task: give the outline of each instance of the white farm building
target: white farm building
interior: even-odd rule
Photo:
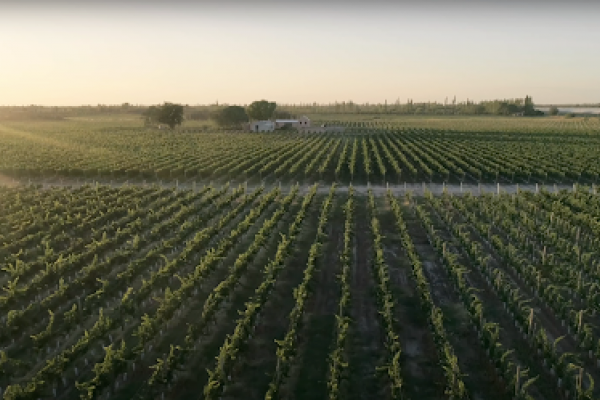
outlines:
[[[263,121],[253,121],[249,123],[250,130],[253,132],[269,132],[274,131],[275,127],[275,122],[267,120]]]
[[[276,128],[282,128],[288,126],[288,127],[297,128],[306,128],[310,127],[310,120],[307,116],[303,116],[297,119],[277,119],[275,120]]]
[[[247,126],[251,132],[270,132],[276,129],[288,128],[303,129],[312,127],[311,126],[309,117],[303,116],[297,119],[277,119],[274,121],[267,120],[257,121],[251,121]]]

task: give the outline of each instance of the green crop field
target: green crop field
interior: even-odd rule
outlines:
[[[590,118],[344,117],[324,115],[316,121],[346,126],[345,133],[290,133],[255,134],[185,126],[173,132],[144,129],[135,117],[0,123],[0,398],[11,400],[62,399],[172,400],[179,399],[397,400],[587,400],[600,398],[600,322],[600,204],[596,186],[600,169],[600,119]],[[514,185],[509,191],[462,193],[462,183]],[[400,191],[402,183],[445,183],[443,193]],[[516,184],[558,184],[552,189],[520,190]]]
[[[0,123],[0,172],[15,179],[52,177],[142,180],[146,179],[179,180],[295,182],[352,183],[450,182],[555,183],[595,183],[600,175],[600,118],[541,118],[537,119],[478,117],[447,117],[354,121],[350,118],[332,122],[347,127],[344,133],[279,133],[259,134],[197,129],[190,126],[175,132],[142,129],[140,121],[126,118],[113,120],[76,119],[56,122]]]

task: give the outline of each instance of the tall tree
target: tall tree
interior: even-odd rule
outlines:
[[[158,109],[160,110],[158,120],[158,122],[163,123],[167,125],[172,129],[177,125],[181,125],[183,121],[183,114],[184,108],[182,105],[171,103],[166,102]]]
[[[266,120],[270,118],[273,114],[276,108],[276,102],[269,102],[266,100],[259,100],[261,101],[256,101],[252,103],[247,107],[246,112],[249,117],[254,120]]]
[[[182,105],[166,102],[162,105],[158,106],[151,106],[142,114],[146,120],[146,125],[159,123],[168,125],[172,130],[176,125],[180,125],[183,121],[183,114],[184,108]]]
[[[531,97],[527,95],[525,98],[523,106],[523,110],[525,115],[533,115],[535,114],[534,105]]]
[[[213,117],[219,126],[226,127],[238,126],[243,123],[248,121],[249,119],[244,108],[240,106],[228,106],[216,112]]]

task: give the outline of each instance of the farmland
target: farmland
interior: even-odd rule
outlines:
[[[288,191],[205,186],[192,192],[134,186],[116,189],[105,186],[47,189],[24,187],[2,189],[3,265],[2,323],[3,373],[0,381],[6,399],[40,398],[187,398],[196,392],[197,398],[466,398],[509,398],[515,388],[537,399],[552,398],[554,393],[583,391],[597,374],[598,340],[598,218],[600,213],[592,194],[583,192],[469,196],[355,196],[352,190],[339,194],[332,185],[327,194],[317,194],[316,186]]]
[[[230,132],[189,132],[191,127],[174,133],[139,129],[139,122],[121,123],[116,128],[114,122],[72,121],[0,124],[0,145],[4,151],[0,162],[0,173],[22,179],[49,177],[137,180],[185,180],[279,182],[368,183],[434,182],[569,183],[575,182],[590,183],[598,181],[600,170],[600,119],[544,119],[521,122],[508,118],[445,118],[408,121],[415,127],[406,126],[406,121],[388,120],[354,121],[350,119],[333,123],[347,126],[344,134],[301,134],[287,133],[253,134]]]
[[[542,118],[537,120],[459,118],[363,120],[348,119],[331,122],[347,126],[344,134],[250,134],[222,131],[160,132],[140,129],[135,123],[107,121],[12,122],[0,124],[0,306],[0,397],[7,399],[331,399],[491,399],[599,399],[600,347],[600,204],[597,196],[600,120]],[[491,185],[499,190],[473,192],[400,190],[403,183]],[[501,191],[505,185],[557,184],[554,189]]]

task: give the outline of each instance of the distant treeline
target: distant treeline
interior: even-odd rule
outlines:
[[[135,113],[141,114],[149,107],[143,106],[133,106],[126,103],[119,105],[76,106],[42,106],[38,105],[20,106],[0,106],[0,120],[61,120],[65,118],[83,116],[103,114],[113,114],[120,113],[124,114]]]
[[[351,101],[346,101],[323,104],[314,103],[288,104],[277,103],[278,112],[295,116],[299,115],[322,114],[385,114],[410,115],[544,115],[542,111],[536,111],[531,97],[476,102],[468,100],[458,103],[455,98],[450,101],[446,99],[443,103],[435,102],[414,102],[409,98],[404,104],[397,100],[393,103],[355,103]],[[140,114],[140,119],[150,106],[124,103],[117,105],[102,105],[70,106],[50,107],[34,105],[26,106],[6,106],[0,107],[0,119],[31,119],[56,120],[71,117],[105,114]],[[210,105],[184,105],[184,120],[209,120],[220,110],[229,104],[212,104]]]
[[[88,105],[82,106],[41,106],[37,105],[23,106],[0,106],[0,120],[59,120],[71,117],[77,117],[99,115],[130,114],[140,114],[140,119],[144,119],[143,115],[150,107],[146,105],[132,105],[128,103],[124,103],[119,105],[104,105],[100,104],[95,106]],[[215,105],[207,106],[185,106],[185,119],[194,120],[208,120],[213,112],[221,108],[223,108]]]
[[[442,103],[434,102],[416,103],[409,99],[406,103],[402,103],[398,100],[391,104],[386,102],[374,104],[370,103],[360,104],[349,101],[338,102],[327,104],[279,104],[280,109],[289,111],[293,114],[384,114],[411,115],[512,115],[516,114],[531,115],[543,115],[543,112],[536,111],[531,97],[527,96],[523,99],[510,99],[475,102],[468,100],[464,102],[456,102],[455,98],[450,102],[446,101]]]

